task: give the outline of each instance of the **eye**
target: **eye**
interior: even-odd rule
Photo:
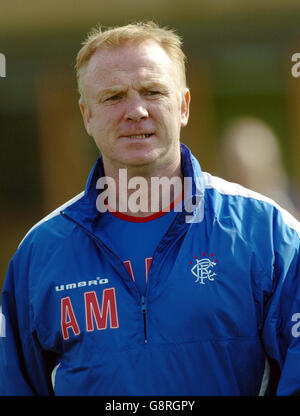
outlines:
[[[121,98],[121,95],[119,94],[115,94],[117,95],[114,95],[104,100],[106,101],[116,101]]]
[[[155,97],[161,95],[161,92],[157,90],[149,90],[146,92],[146,96],[151,97]]]

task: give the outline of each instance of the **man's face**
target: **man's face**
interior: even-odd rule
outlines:
[[[80,100],[80,107],[88,134],[93,137],[102,155],[106,175],[115,173],[117,169],[127,167],[151,175],[158,174],[164,175],[180,166],[180,129],[187,124],[188,119],[190,95],[188,90],[182,92],[177,66],[171,60],[163,49],[155,42],[150,39],[139,44],[135,43],[129,43],[117,48],[97,50],[88,63],[83,73],[84,100]]]

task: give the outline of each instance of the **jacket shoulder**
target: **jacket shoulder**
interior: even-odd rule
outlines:
[[[203,172],[206,184],[206,190],[211,192],[211,196],[216,209],[221,215],[225,213],[229,216],[234,218],[238,221],[244,221],[251,222],[251,218],[255,221],[260,221],[265,224],[273,225],[279,222],[283,226],[296,233],[297,237],[300,238],[300,223],[295,217],[269,197],[249,189],[239,184],[231,182],[205,172]]]
[[[61,212],[76,202],[84,196],[84,191],[83,191],[54,210],[43,218],[30,228],[19,244],[19,248],[25,243],[30,240],[34,238],[42,239],[47,238],[51,238],[51,235],[56,238],[63,235],[66,236],[72,231],[67,228],[69,223],[69,228],[74,226],[69,222],[67,222],[62,219]]]

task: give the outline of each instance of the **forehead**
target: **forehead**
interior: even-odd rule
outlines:
[[[140,43],[134,43],[130,42],[118,47],[101,49],[96,51],[88,63],[83,76],[86,86],[98,84],[114,84],[115,82],[126,81],[127,78],[146,79],[156,79],[162,81],[169,81],[176,76],[176,67],[166,52],[159,44],[152,40],[148,40]]]

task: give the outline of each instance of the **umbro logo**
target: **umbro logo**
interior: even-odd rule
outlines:
[[[55,286],[55,291],[59,292],[60,291],[70,290],[74,289],[89,286],[87,287],[101,285],[110,283],[108,282],[110,281],[106,278],[102,278],[98,276],[96,279],[85,281],[76,282],[72,283],[64,284],[60,284],[59,286]]]
[[[201,258],[198,258],[198,256],[194,256],[194,262],[190,262],[189,264],[194,266],[191,268],[191,272],[195,277],[195,283],[205,284],[205,280],[207,279],[209,281],[215,281],[214,276],[216,276],[215,268],[217,265],[218,261],[219,260],[214,257],[214,253],[209,255],[205,252],[203,252]]]

